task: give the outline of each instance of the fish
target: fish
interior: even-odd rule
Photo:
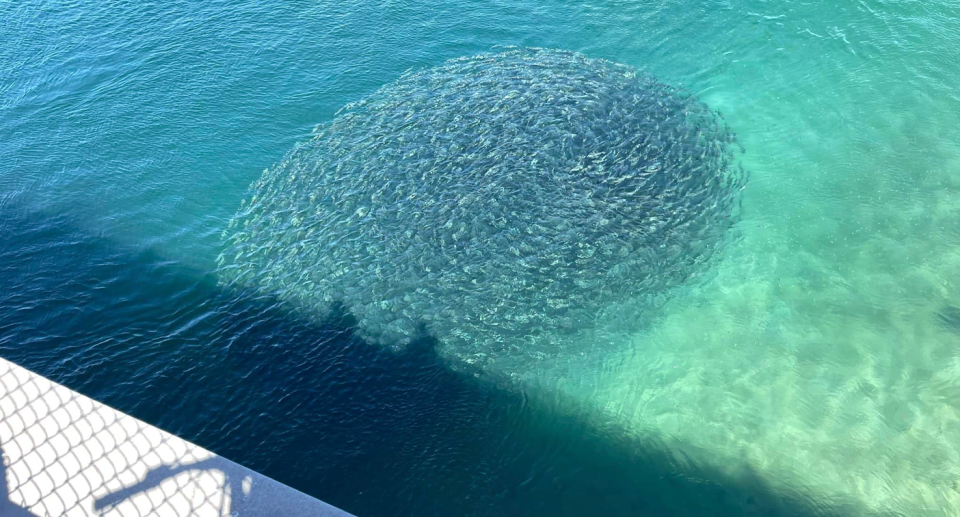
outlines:
[[[942,327],[956,333],[960,333],[960,308],[952,305],[947,305],[940,309],[937,314],[937,318]]]
[[[370,343],[400,350],[428,332],[450,356],[527,364],[568,352],[564,336],[600,324],[600,314],[630,299],[662,304],[678,286],[701,277],[721,253],[739,216],[739,199],[750,175],[736,160],[742,149],[725,121],[692,93],[664,83],[640,69],[562,49],[518,48],[458,58],[406,74],[361,100],[345,106],[251,185],[250,192],[225,230],[217,274],[223,284],[247,283],[310,317],[323,319],[337,306],[354,313],[357,335]]]

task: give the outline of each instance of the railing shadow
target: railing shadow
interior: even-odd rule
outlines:
[[[217,507],[220,513],[230,513],[230,511],[238,511],[237,505],[232,501],[235,496],[244,493],[241,482],[230,476],[222,466],[223,458],[215,457],[186,464],[174,465],[161,465],[150,470],[139,482],[96,499],[93,508],[102,514],[118,507],[125,501],[148,491],[181,474],[193,471],[215,471],[222,474],[224,481],[220,488],[222,495],[221,500]]]
[[[207,451],[76,393],[0,358],[0,455],[3,459],[2,476],[5,488],[0,503],[0,515],[28,515],[51,516],[67,515],[126,516],[168,516],[287,515],[302,514],[344,517],[348,515]]]
[[[756,473],[733,476],[691,460],[653,435],[637,437],[604,420],[598,412],[554,393],[536,394],[451,370],[435,352],[435,342],[428,336],[398,354],[356,340],[349,314],[343,313],[321,326],[286,310],[267,296],[221,290],[212,275],[184,267],[149,250],[133,249],[83,234],[60,218],[9,207],[3,208],[4,239],[56,250],[47,255],[0,250],[0,313],[16,315],[0,327],[0,355],[110,405],[356,515],[735,515],[847,517],[867,514],[861,506],[796,487],[783,490]],[[178,467],[162,466],[97,499],[98,508],[109,509],[168,480]]]
[[[221,467],[225,460],[125,416],[0,359],[0,406],[2,410],[0,429],[3,451],[6,506],[3,515],[15,510],[19,515],[159,515],[228,515],[232,506],[229,488],[235,485]],[[149,497],[135,497],[155,488],[161,488]]]
[[[16,504],[9,499],[9,490],[7,481],[6,462],[2,452],[2,448],[0,448],[0,476],[0,480],[3,484],[3,489],[0,495],[0,515],[8,517],[36,517],[26,509]]]

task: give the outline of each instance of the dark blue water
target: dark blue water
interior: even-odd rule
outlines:
[[[561,397],[537,396],[452,371],[433,352],[434,343],[426,338],[397,355],[353,338],[350,315],[344,314],[321,326],[292,318],[273,300],[251,294],[220,291],[213,277],[145,249],[119,245],[74,228],[67,217],[31,212],[18,205],[5,205],[1,228],[5,241],[0,256],[0,303],[6,309],[0,328],[0,354],[86,394],[358,515],[581,515],[591,513],[633,515],[845,515],[822,510],[832,505],[807,492],[787,493],[770,489],[762,478],[730,478],[671,451],[654,436],[638,439]]]

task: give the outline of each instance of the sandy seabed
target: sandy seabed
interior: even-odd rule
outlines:
[[[805,487],[830,500],[855,502],[870,513],[902,513],[908,515],[959,515],[960,511],[960,279],[960,149],[947,148],[941,141],[900,154],[884,148],[879,137],[859,151],[857,140],[829,143],[815,127],[781,139],[768,133],[748,165],[756,174],[746,198],[746,213],[737,242],[730,246],[711,281],[678,294],[650,328],[625,338],[621,353],[582,361],[580,373],[566,373],[558,385],[569,394],[603,410],[632,432],[656,434],[694,458],[731,472],[757,472],[774,485]],[[890,128],[899,135],[909,123],[888,112]]]

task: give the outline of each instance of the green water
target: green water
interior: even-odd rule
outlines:
[[[951,312],[958,304],[960,140],[957,93],[958,61],[951,50],[958,33],[957,6],[922,3],[872,4],[862,2],[845,8],[767,4],[727,31],[710,53],[718,62],[686,77],[703,77],[694,88],[739,130],[753,182],[745,198],[743,240],[729,252],[714,282],[669,306],[660,325],[628,340],[635,345],[613,360],[608,357],[568,388],[606,408],[632,427],[671,437],[729,468],[773,473],[783,484],[807,483],[839,497],[852,497],[877,510],[897,509],[907,514],[953,514],[960,505],[960,336]]]
[[[219,236],[255,178],[344,104],[361,99],[407,70],[510,45],[561,48],[642,68],[667,82],[685,87],[722,113],[747,151],[743,164],[751,173],[738,240],[726,249],[711,282],[681,291],[645,328],[605,328],[570,339],[616,341],[620,353],[571,355],[505,373],[548,398],[560,395],[596,412],[597,423],[636,437],[654,436],[691,458],[738,476],[759,476],[775,486],[798,487],[869,510],[916,515],[960,514],[960,167],[960,5],[957,1],[745,2],[452,2],[441,5],[402,0],[385,2],[298,2],[270,8],[249,3],[68,5],[0,3],[0,204],[65,218],[82,231],[120,245],[144,248],[199,272],[211,271],[220,249]]]

